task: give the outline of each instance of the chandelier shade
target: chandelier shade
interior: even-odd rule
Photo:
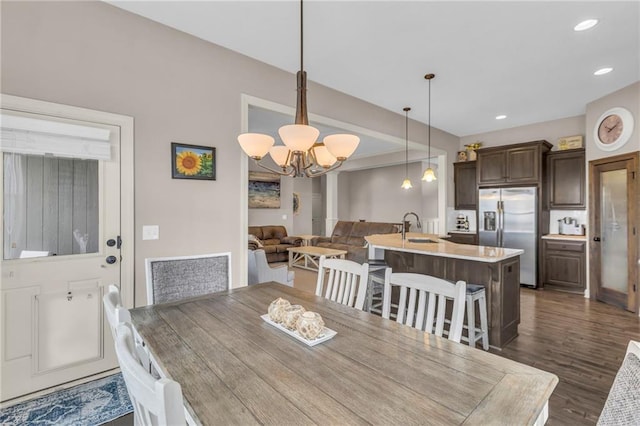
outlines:
[[[323,142],[330,154],[340,161],[344,161],[354,153],[358,145],[360,140],[358,136],[347,134],[336,134],[332,135],[329,135],[324,138]]]
[[[316,159],[316,163],[322,167],[327,168],[331,167],[332,165],[336,163],[337,159],[336,157],[332,155],[324,144],[319,143],[314,146],[313,151]]]
[[[285,146],[294,152],[307,152],[316,142],[320,133],[319,130],[312,126],[299,124],[293,124],[291,125],[286,125],[279,128],[278,132]]]
[[[296,74],[297,86],[297,96],[295,120],[295,124],[280,127],[278,133],[285,146],[274,146],[275,140],[271,136],[254,133],[242,134],[238,136],[238,141],[245,154],[254,160],[256,165],[275,173],[285,176],[302,177],[313,177],[325,174],[340,167],[356,150],[360,140],[358,136],[347,134],[338,134],[326,136],[322,143],[318,143],[319,130],[309,125],[308,120],[306,96],[306,75],[303,64],[303,1],[300,0],[300,69]],[[281,169],[276,170],[259,162],[268,152],[274,161]]]
[[[437,180],[434,170],[430,167],[426,169],[422,177],[422,180],[427,182],[431,182],[435,180]]]
[[[288,163],[290,150],[285,146],[280,145],[278,146],[273,146],[269,151],[269,153],[276,164],[281,167],[285,167]]]
[[[246,133],[238,136],[237,140],[246,154],[250,157],[256,160],[259,160],[267,154],[275,142],[274,138],[268,135],[256,133]]]

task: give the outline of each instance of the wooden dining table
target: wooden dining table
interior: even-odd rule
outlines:
[[[558,381],[553,374],[399,324],[394,321],[338,304],[306,292],[275,283],[265,283],[178,302],[136,308],[131,311],[132,323],[148,347],[154,364],[159,373],[180,383],[187,413],[195,423],[207,425],[252,424],[294,425],[313,424],[435,424],[514,425],[543,424],[548,414],[548,401]],[[327,327],[338,332],[332,339],[311,347],[260,319],[271,302],[279,296],[321,315]]]

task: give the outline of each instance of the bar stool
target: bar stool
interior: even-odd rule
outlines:
[[[366,262],[369,264],[369,279],[367,289],[367,294],[365,304],[365,310],[371,313],[376,313],[380,315],[382,314],[382,304],[384,289],[385,270],[388,267],[386,263],[383,259],[370,259]]]
[[[487,318],[486,293],[484,286],[473,284],[467,284],[466,293],[467,325],[463,327],[468,330],[468,337],[462,337],[462,340],[468,342],[469,346],[475,347],[477,341],[482,339],[482,346],[484,350],[488,350],[489,348],[488,322]],[[476,328],[475,323],[475,302],[478,302],[480,317],[480,328]]]

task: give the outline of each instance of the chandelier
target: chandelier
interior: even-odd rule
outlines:
[[[322,175],[336,169],[354,153],[360,141],[358,136],[347,134],[335,134],[326,136],[322,142],[318,142],[319,130],[309,125],[307,112],[306,91],[307,76],[303,66],[303,0],[300,4],[300,69],[297,73],[297,96],[295,120],[295,124],[280,127],[278,133],[284,145],[274,146],[275,140],[270,135],[255,133],[245,133],[238,136],[238,141],[245,154],[252,158],[257,165],[272,172],[285,176],[300,177],[313,177]],[[274,169],[261,162],[268,153],[280,169]]]
[[[429,161],[429,166],[424,172],[422,179],[423,181],[430,182],[437,180],[434,170],[431,168],[430,164],[431,154],[430,156],[431,140],[430,136],[431,134],[431,126],[430,122],[431,108],[431,81],[435,76],[435,74],[430,73],[426,74],[424,78],[428,80],[428,120],[427,124],[428,130],[428,154],[427,161]]]
[[[406,107],[402,109],[405,113],[405,178],[400,188],[407,189],[407,190],[412,188],[412,184],[409,178],[408,173],[408,113],[411,109],[410,107]]]

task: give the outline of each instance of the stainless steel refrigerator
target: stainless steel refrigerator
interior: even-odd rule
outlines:
[[[515,187],[513,188],[491,188],[479,190],[479,239],[480,245],[518,249],[523,249],[524,253],[520,256],[520,284],[536,287],[537,283],[536,271],[537,243],[537,189],[533,187]]]

